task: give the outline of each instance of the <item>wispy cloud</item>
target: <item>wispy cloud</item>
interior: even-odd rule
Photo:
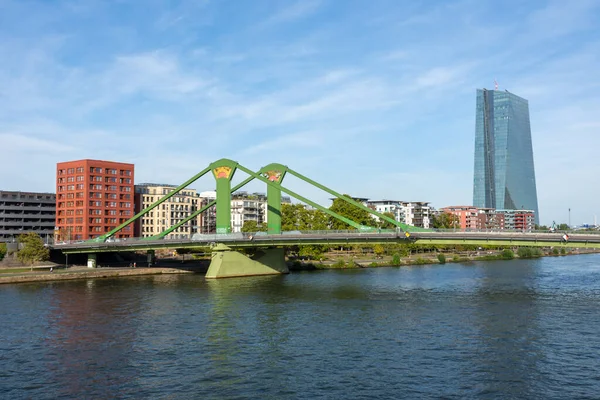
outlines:
[[[599,4],[594,1],[567,2],[541,1],[509,4],[456,0],[440,4],[384,2],[349,2],[343,7],[329,8],[327,1],[225,2],[151,0],[142,8],[134,1],[76,3],[58,0],[50,6],[44,1],[4,1],[0,21],[0,140],[11,145],[6,163],[27,159],[26,181],[7,173],[0,176],[3,185],[31,190],[52,190],[54,162],[75,158],[103,158],[135,162],[139,179],[180,183],[218,157],[238,157],[240,162],[256,167],[275,161],[283,162],[338,189],[369,197],[429,200],[437,206],[468,202],[471,196],[475,87],[492,87],[494,77],[507,89],[529,99],[542,221],[546,221],[567,202],[575,209],[596,209],[600,191],[591,186],[588,171],[600,170],[594,150],[599,147],[597,117],[600,61]],[[568,179],[570,190],[556,194],[554,179]],[[569,165],[575,176],[564,176],[558,165]],[[328,196],[316,194],[327,204]]]
[[[321,0],[299,0],[277,11],[266,20],[265,24],[270,25],[278,24],[303,18],[312,14],[322,5],[323,1]]]

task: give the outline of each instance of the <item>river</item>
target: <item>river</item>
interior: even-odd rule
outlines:
[[[600,254],[563,257],[445,265],[304,272],[284,276],[207,280],[199,275],[170,275],[0,286],[0,397],[8,399],[103,398],[232,399],[314,399],[513,398],[536,399],[600,398]]]

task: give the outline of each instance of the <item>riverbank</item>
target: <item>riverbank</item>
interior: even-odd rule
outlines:
[[[525,247],[515,252],[507,249],[500,251],[476,251],[456,253],[418,253],[402,257],[398,256],[362,257],[354,255],[341,253],[335,254],[328,254],[324,259],[317,261],[306,261],[294,260],[289,263],[290,271],[296,271],[326,269],[343,269],[362,268],[395,267],[419,265],[430,265],[452,263],[465,263],[479,261],[488,261],[509,260],[521,258],[561,257],[565,256],[600,253],[600,250],[592,249],[574,249],[556,248],[545,251]]]
[[[7,272],[0,274],[0,284],[23,283],[54,281],[84,279],[94,279],[124,277],[167,274],[189,274],[206,272],[203,267],[195,266],[167,267],[117,268],[88,268],[84,266],[76,266],[65,268],[61,266],[55,267],[51,270],[45,266],[43,267],[34,267],[33,270],[22,271],[23,268],[15,268],[15,272],[9,272],[9,270],[2,270]]]
[[[289,260],[288,264],[290,272],[325,269],[343,269],[389,267],[396,267],[420,265],[430,265],[452,263],[467,263],[477,261],[510,260],[520,258],[561,257],[565,256],[596,253],[600,251],[589,249],[573,249],[565,252],[549,252],[519,257],[519,254],[500,252],[482,251],[459,253],[419,253],[404,257],[389,256],[373,257],[360,257],[349,254],[328,254],[327,258],[320,261],[311,261]],[[96,279],[152,275],[169,274],[206,274],[210,260],[206,259],[199,260],[188,260],[184,262],[177,260],[162,260],[158,265],[151,267],[114,267],[88,268],[84,266],[72,266],[66,269],[64,265],[23,266],[0,269],[0,284],[23,283],[85,279]]]

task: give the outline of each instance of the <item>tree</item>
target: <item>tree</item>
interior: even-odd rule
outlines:
[[[432,222],[433,228],[440,229],[452,229],[457,227],[460,228],[459,218],[455,215],[450,213],[444,212],[432,218]]]
[[[557,230],[562,231],[566,231],[570,230],[570,229],[569,225],[565,223],[560,223],[556,228]]]
[[[385,249],[383,245],[379,244],[375,244],[373,247],[373,250],[377,257],[381,257],[385,253]]]
[[[349,203],[343,199],[335,198],[329,209],[339,215],[347,218],[361,225],[371,226],[375,225],[374,220],[369,212]],[[331,229],[338,230],[342,230],[349,229],[350,226],[346,223],[336,218],[329,216],[329,222]],[[343,196],[350,197],[347,194]]]
[[[7,247],[6,243],[0,243],[0,261],[2,261],[7,252]]]
[[[256,221],[252,220],[248,220],[246,221],[245,221],[241,229],[241,232],[251,232],[266,231],[267,229],[262,224],[258,224]]]
[[[319,259],[322,255],[324,253],[328,250],[328,246],[318,245],[303,245],[299,246],[298,255],[303,258],[314,259]]]
[[[17,258],[22,262],[32,264],[36,262],[45,261],[49,260],[49,249],[45,247],[42,238],[33,232],[20,235],[18,239],[21,248],[17,254]]]
[[[281,211],[281,215],[282,231],[288,231],[299,230],[303,231],[312,230],[324,230],[328,229],[328,218],[325,213],[317,209],[306,209],[306,206],[302,204],[282,204]]]
[[[388,221],[381,219],[379,221],[379,225],[378,227],[382,229],[395,229],[396,225]],[[386,216],[394,220],[395,220],[395,215],[391,212],[385,212],[382,214]]]

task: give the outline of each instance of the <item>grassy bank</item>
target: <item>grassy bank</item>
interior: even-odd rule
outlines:
[[[408,266],[415,265],[426,265],[452,263],[461,263],[477,261],[490,261],[537,258],[542,257],[561,256],[594,253],[599,252],[594,250],[567,250],[563,248],[544,249],[528,247],[518,247],[515,252],[511,249],[505,249],[498,251],[455,253],[427,253],[401,257],[397,254],[391,256],[374,258],[349,254],[340,256],[339,254],[326,254],[318,261],[308,260],[304,261],[294,260],[289,262],[290,270],[341,269]]]

